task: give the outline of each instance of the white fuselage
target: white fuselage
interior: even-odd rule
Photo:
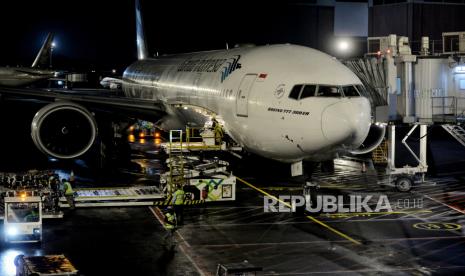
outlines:
[[[360,80],[345,66],[333,58],[319,51],[307,47],[291,45],[273,45],[175,55],[151,59],[139,60],[127,68],[123,76],[123,89],[127,97],[160,100],[170,106],[179,104],[199,107],[214,113],[222,119],[227,133],[238,143],[249,151],[265,157],[285,162],[294,162],[302,160],[322,161],[333,158],[338,154],[359,147],[368,134],[371,121],[370,105],[368,99],[358,96],[350,97],[317,95],[302,99],[290,98],[290,91],[297,85],[312,85],[323,90],[325,86],[337,87],[361,85]]]

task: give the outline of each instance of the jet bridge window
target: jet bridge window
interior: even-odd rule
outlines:
[[[339,97],[343,96],[341,94],[340,88],[336,86],[333,86],[319,85],[317,93],[318,98],[319,97]]]
[[[359,97],[360,95],[356,88],[355,87],[351,85],[352,86],[348,86],[342,87],[343,91],[345,97]]]
[[[302,99],[315,96],[316,85],[305,85],[303,89],[299,99],[301,100]]]
[[[295,85],[291,91],[289,95],[289,99],[290,98],[297,100],[298,100],[303,85]]]

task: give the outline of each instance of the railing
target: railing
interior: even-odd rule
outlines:
[[[433,122],[454,123],[464,121],[465,117],[465,98],[461,97],[447,96],[442,96],[440,97],[431,97],[432,114],[432,118]]]
[[[429,43],[429,54],[432,55],[439,55],[443,53],[443,43],[442,39],[438,40],[430,40]],[[420,41],[411,41],[410,43],[411,49],[413,54],[422,54],[421,50],[422,44],[422,42]]]

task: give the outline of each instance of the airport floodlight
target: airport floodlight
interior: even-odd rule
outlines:
[[[55,41],[52,41],[50,49],[50,53],[49,57],[50,59],[49,63],[50,63],[49,65],[51,69],[52,67],[52,58],[53,52],[56,47],[56,45]]]
[[[340,52],[344,52],[344,53],[348,51],[350,49],[350,45],[349,41],[344,39],[345,40],[342,40],[338,41],[337,46],[337,47]]]

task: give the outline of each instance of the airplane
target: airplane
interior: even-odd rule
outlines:
[[[38,81],[54,77],[55,75],[55,71],[46,69],[48,64],[52,49],[53,38],[53,34],[49,33],[46,38],[37,55],[34,61],[30,67],[0,67],[0,86],[15,87],[20,87],[28,85]]]
[[[372,124],[370,101],[361,94],[361,82],[353,72],[335,58],[312,48],[288,44],[241,47],[230,49],[170,55],[150,58],[148,54],[142,20],[140,1],[136,0],[136,38],[138,59],[123,72],[122,87],[125,97],[119,98],[107,98],[85,95],[78,97],[49,92],[40,94],[26,90],[0,89],[0,94],[7,95],[48,98],[52,102],[39,110],[33,118],[31,132],[34,143],[44,153],[55,158],[68,159],[80,157],[92,147],[98,134],[98,126],[92,109],[96,106],[127,113],[144,112],[152,118],[160,118],[158,125],[164,129],[175,129],[184,128],[186,124],[202,126],[213,115],[222,125],[227,134],[247,151],[263,157],[286,163],[297,164],[308,161],[317,162],[332,160],[338,156],[357,152],[369,135]],[[364,152],[375,148],[379,142],[364,146]]]
[[[108,77],[104,77],[100,82],[100,85],[105,88],[112,89],[120,89],[122,85],[122,80],[117,78]]]

